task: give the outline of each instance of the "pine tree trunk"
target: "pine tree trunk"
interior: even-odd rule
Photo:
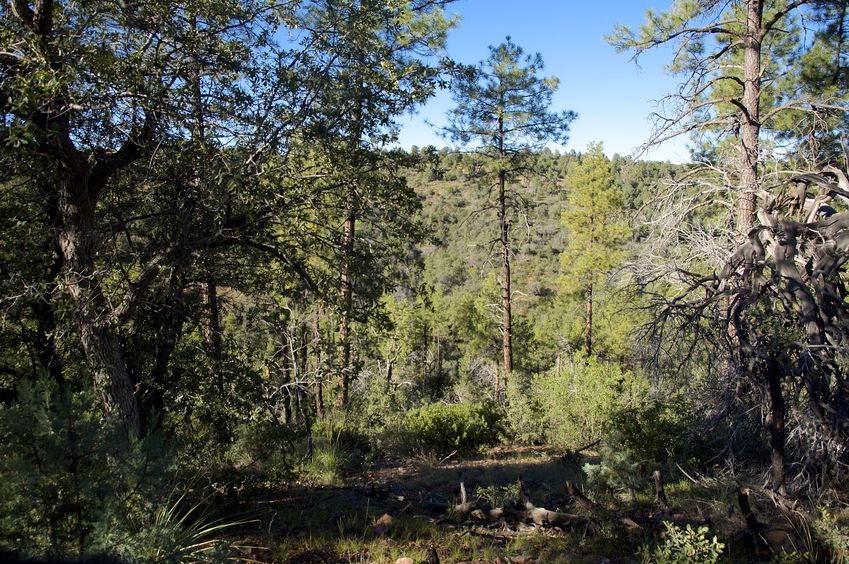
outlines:
[[[322,419],[324,414],[323,381],[322,357],[324,342],[321,336],[320,321],[323,316],[323,307],[319,306],[319,310],[315,315],[312,329],[313,335],[315,362],[314,401],[315,405],[316,419]]]
[[[498,201],[500,236],[502,256],[501,291],[502,320],[501,329],[502,333],[503,373],[503,386],[506,391],[509,377],[513,368],[512,325],[512,309],[510,256],[509,235],[509,222],[507,214],[506,181],[506,171],[500,170],[498,178]],[[503,118],[499,117],[499,149],[502,159],[505,157],[504,146]]]
[[[206,315],[206,321],[203,326],[204,344],[208,361],[208,373],[210,381],[215,387],[220,397],[224,395],[224,380],[221,368],[222,360],[222,347],[219,300],[215,278],[211,266],[207,263],[204,268],[205,274],[202,290],[202,301]]]
[[[338,377],[336,407],[344,408],[348,402],[351,371],[351,353],[350,330],[352,307],[352,288],[351,263],[353,259],[353,252],[356,216],[355,209],[355,188],[353,184],[349,187],[346,206],[346,218],[343,230],[343,260],[341,278],[341,314],[339,328],[338,359]]]
[[[763,4],[763,0],[747,0],[747,30],[744,47],[744,61],[743,65],[744,83],[740,129],[741,133],[740,160],[740,191],[737,209],[736,228],[738,236],[746,238],[754,223],[755,195],[758,188],[758,166],[760,122],[761,66]]]
[[[338,376],[336,406],[342,408],[346,407],[349,399],[349,385],[352,374],[351,357],[351,324],[353,297],[353,280],[351,271],[353,267],[357,209],[357,179],[354,177],[349,179],[347,186],[342,244],[342,260],[340,294],[341,300],[341,315],[339,328],[338,359]],[[355,100],[352,112],[349,145],[352,174],[359,174],[359,153],[362,134],[362,100]]]
[[[589,284],[586,291],[586,309],[585,332],[585,345],[586,355],[588,359],[592,354],[593,322],[593,285]]]
[[[317,379],[315,383],[315,389],[314,389],[316,416],[317,419],[322,419],[324,415],[323,383],[321,379]]]

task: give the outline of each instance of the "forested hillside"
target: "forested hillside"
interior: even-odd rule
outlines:
[[[0,1],[0,560],[137,562],[256,561],[281,562],[592,562],[847,561],[847,481],[849,477],[849,306],[845,284],[849,244],[849,31],[846,2],[832,0],[673,1],[666,12],[649,12],[642,27],[611,26],[610,45],[635,57],[669,45],[678,88],[659,102],[648,147],[678,136],[690,139],[691,164],[674,164],[608,153],[601,138],[578,151],[564,149],[578,115],[553,103],[561,83],[547,74],[542,55],[527,53],[508,36],[477,63],[448,59],[445,46],[458,24],[444,0],[372,0],[60,2]],[[399,124],[442,89],[451,95],[442,147],[398,148]]]

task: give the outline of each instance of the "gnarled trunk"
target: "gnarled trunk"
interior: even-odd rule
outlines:
[[[770,467],[770,484],[773,490],[781,494],[786,494],[785,462],[786,426],[786,410],[785,401],[782,390],[780,369],[772,361],[768,363],[767,372],[768,409],[766,421],[769,438],[771,469]]]
[[[74,316],[87,362],[91,370],[96,388],[101,396],[106,413],[114,417],[125,430],[136,434],[140,433],[140,418],[132,383],[125,361],[117,328],[108,317],[109,307],[104,297],[94,262],[96,247],[96,192],[88,184],[88,168],[83,166],[81,170],[67,171],[65,175],[60,174],[59,191],[59,211],[61,219],[61,227],[59,231],[59,244],[63,259],[63,277],[65,288],[74,303]]]

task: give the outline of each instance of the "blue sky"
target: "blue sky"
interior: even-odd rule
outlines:
[[[618,24],[637,26],[643,22],[646,9],[664,10],[672,0],[458,0],[447,9],[461,16],[460,25],[449,34],[448,55],[454,59],[470,65],[488,56],[488,46],[500,43],[508,35],[528,53],[540,52],[546,64],[545,75],[560,78],[560,87],[554,99],[552,110],[574,110],[580,115],[573,125],[569,143],[563,149],[581,151],[592,141],[603,141],[606,154],[629,155],[648,138],[651,128],[649,118],[657,100],[675,89],[676,79],[665,74],[662,68],[671,58],[669,48],[642,56],[638,68],[627,54],[619,54],[602,39]],[[449,93],[442,92],[415,115],[405,120],[399,141],[402,147],[448,144],[423,121],[428,120],[438,125],[444,122],[445,111],[452,105]],[[644,158],[685,162],[689,160],[685,138],[656,147]]]

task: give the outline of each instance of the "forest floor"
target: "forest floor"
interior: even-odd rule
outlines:
[[[736,484],[703,477],[670,480],[666,487],[672,511],[659,512],[651,485],[633,494],[586,493],[613,515],[627,517],[641,523],[635,529],[593,518],[593,526],[559,528],[512,522],[476,522],[466,516],[451,515],[445,508],[458,502],[461,480],[471,502],[487,498],[492,506],[518,490],[517,482],[521,477],[528,495],[536,507],[594,518],[568,495],[565,483],[583,484],[581,465],[593,457],[569,458],[554,449],[503,447],[478,458],[438,460],[420,458],[407,460],[377,460],[343,477],[342,486],[294,484],[281,488],[265,488],[252,495],[251,510],[261,515],[262,534],[248,543],[267,548],[245,549],[244,556],[265,562],[308,563],[458,562],[477,563],[638,562],[639,547],[652,544],[663,530],[662,520],[711,524],[711,532],[725,541],[730,561],[773,561],[775,554],[755,555],[744,518],[734,504]]]

